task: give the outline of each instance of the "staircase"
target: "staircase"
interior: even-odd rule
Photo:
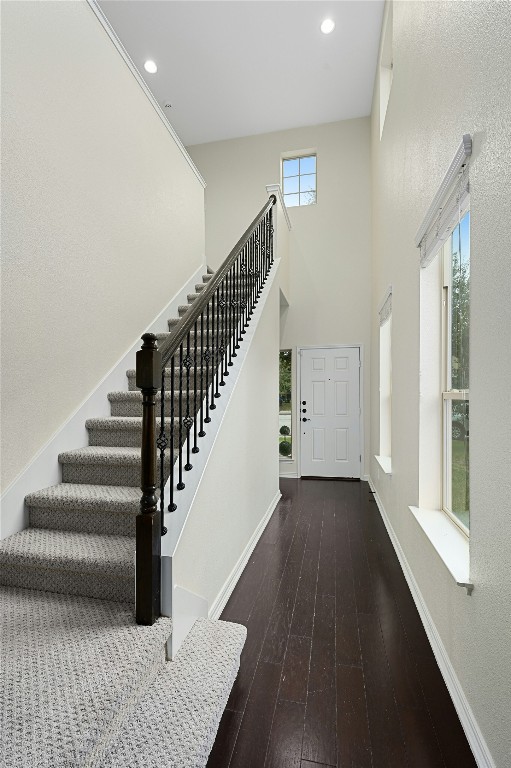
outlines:
[[[1,656],[2,681],[0,766],[174,766],[181,768],[205,766],[237,670],[246,628],[224,622],[197,620],[174,662],[165,662],[165,644],[172,631],[170,618],[159,618],[152,627],[136,625],[133,614],[135,575],[135,519],[140,510],[142,395],[135,385],[135,370],[127,370],[128,391],[109,393],[111,417],[86,421],[90,445],[60,454],[62,483],[27,495],[29,527],[0,543],[0,597],[3,621]],[[182,318],[214,274],[209,270],[186,304],[178,309]],[[178,320],[169,319],[169,333],[158,336],[160,344],[170,337]],[[164,475],[170,474],[170,455],[165,456]],[[172,420],[165,418],[165,433],[171,432]],[[167,391],[164,398],[172,400],[177,393]],[[180,447],[175,444],[173,462]]]

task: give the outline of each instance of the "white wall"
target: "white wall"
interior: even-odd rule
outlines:
[[[2,99],[3,158],[2,353],[2,486],[8,486],[125,352],[204,260],[203,187],[87,3],[11,2],[2,7],[2,60],[4,89]]]
[[[190,147],[189,151],[206,181],[206,235],[208,263],[218,266],[264,201],[261,192],[265,184],[280,181],[281,155],[286,152],[312,149],[317,152],[317,205],[287,209],[293,227],[290,233],[290,307],[283,311],[281,322],[281,348],[294,348],[305,345],[363,344],[368,351],[370,340],[370,295],[371,211],[370,188],[370,120],[363,118]],[[366,388],[363,398],[366,413],[369,413],[369,356],[367,351],[365,376]],[[369,441],[369,425],[366,417],[366,446]],[[285,464],[288,471],[296,470],[296,464]]]
[[[373,458],[370,473],[453,667],[497,767],[511,766],[511,578],[511,438],[510,417],[511,345],[508,338],[511,325],[511,272],[509,256],[511,249],[510,161],[511,131],[511,7],[508,3],[396,2],[393,17],[393,83],[381,141],[379,130],[379,93],[376,87],[372,119],[373,243],[372,370],[378,370],[378,305],[389,283],[393,286],[392,335],[392,476],[383,475]],[[419,503],[419,261],[413,238],[459,143],[467,131],[474,136],[474,152],[471,164],[471,316],[470,495],[471,501],[470,574],[475,586],[472,598],[457,586],[407,508]],[[378,454],[378,380],[374,377],[371,389],[372,418],[371,454]]]
[[[189,513],[186,524],[173,557],[172,573],[175,584],[206,598],[211,609],[244,551],[267,512],[272,512],[279,495],[278,478],[278,455],[274,448],[278,431],[278,399],[274,396],[278,389],[279,314],[279,274],[272,284],[261,316],[230,400],[208,462]]]

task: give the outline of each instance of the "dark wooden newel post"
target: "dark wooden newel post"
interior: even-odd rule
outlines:
[[[147,333],[142,336],[143,346],[136,356],[136,384],[142,391],[143,400],[142,407],[141,488],[142,492],[140,511],[136,519],[136,620],[138,624],[151,626],[160,615],[161,527],[156,490],[157,467],[156,448],[156,396],[161,378],[161,355],[157,348],[156,335]]]

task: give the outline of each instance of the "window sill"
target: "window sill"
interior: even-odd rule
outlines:
[[[382,456],[376,455],[374,456],[384,473],[390,475],[392,474],[391,457],[389,456]]]
[[[420,526],[455,581],[458,585],[466,588],[469,596],[474,588],[469,577],[469,542],[467,538],[448,517],[442,510],[429,510],[411,506],[409,508]]]

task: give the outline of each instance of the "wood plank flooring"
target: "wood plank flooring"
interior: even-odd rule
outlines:
[[[476,765],[430,647],[410,593],[368,485],[363,482],[282,479],[282,497],[221,617],[247,626],[248,634],[239,672],[220,725],[207,768],[320,768],[327,766],[358,768],[475,768]]]

